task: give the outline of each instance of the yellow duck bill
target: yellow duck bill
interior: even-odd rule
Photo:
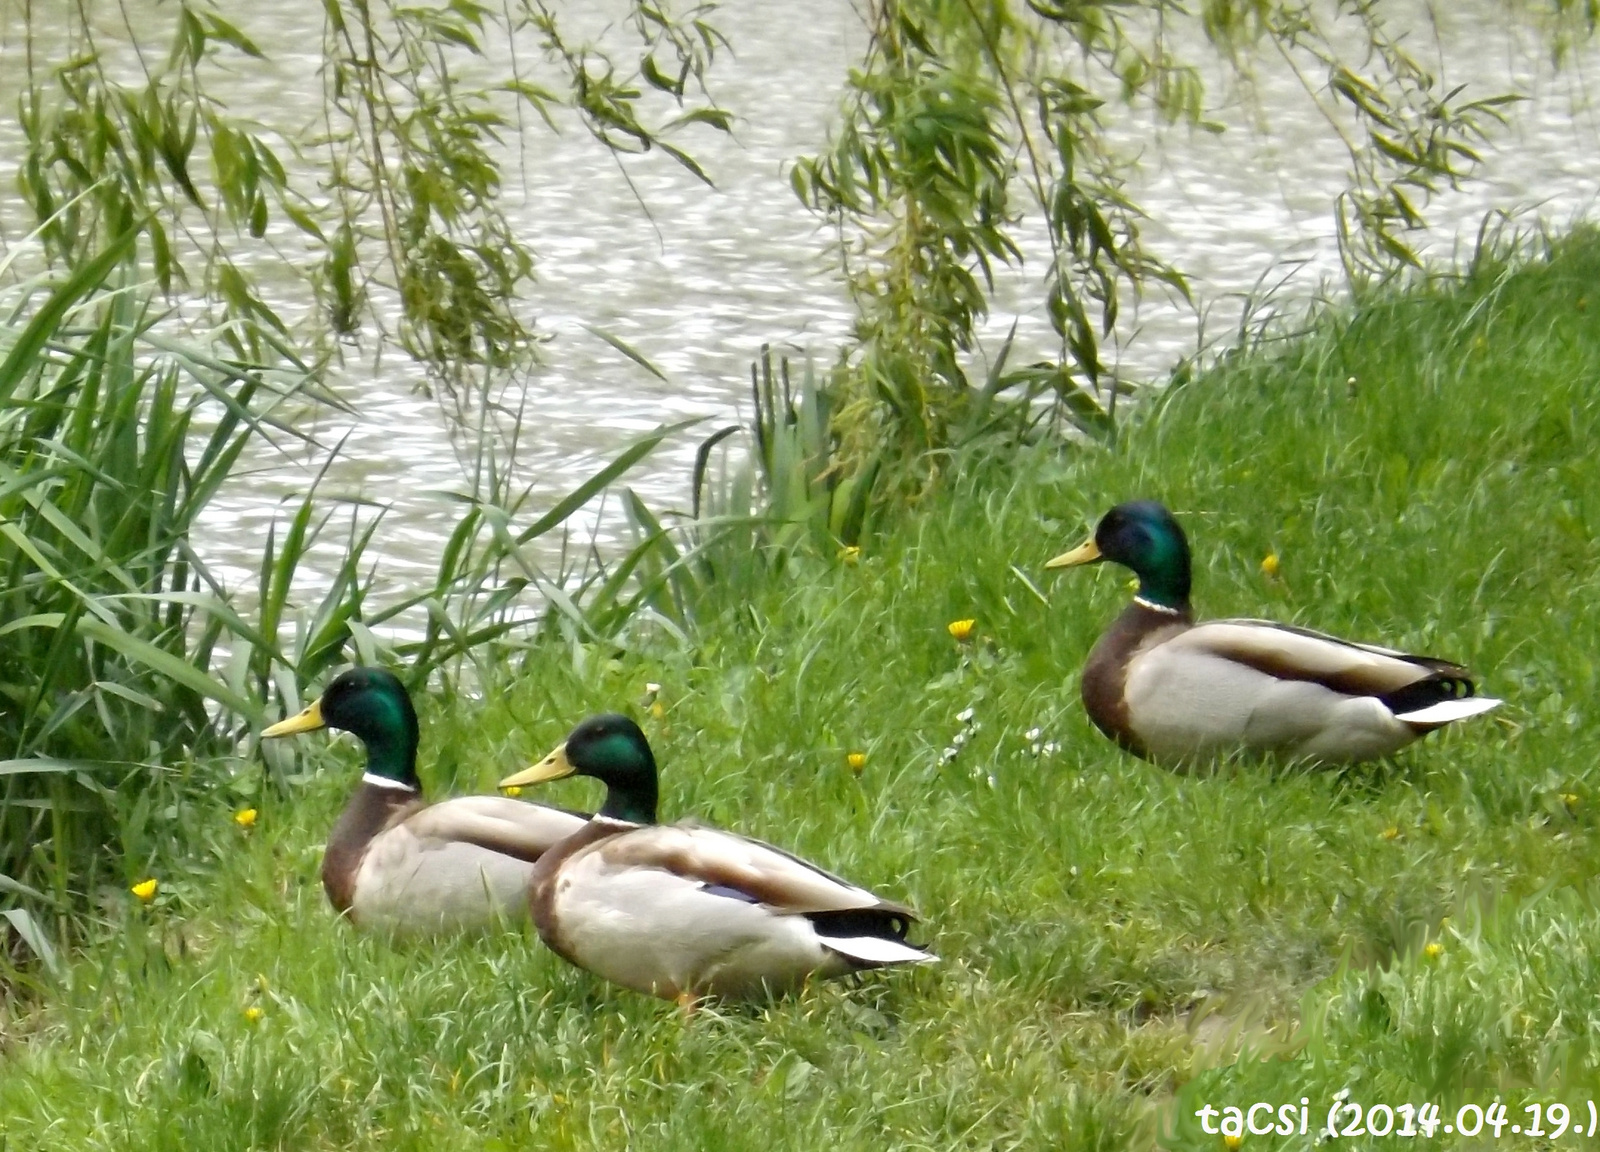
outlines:
[[[326,726],[321,711],[321,698],[319,697],[297,715],[278,722],[262,732],[262,738],[276,738],[320,729]]]
[[[1093,563],[1104,559],[1095,540],[1092,538],[1076,548],[1053,558],[1043,566],[1047,569],[1059,569]]]
[[[522,787],[556,780],[572,775],[576,770],[567,758],[566,744],[562,743],[538,763],[500,781],[499,788]]]

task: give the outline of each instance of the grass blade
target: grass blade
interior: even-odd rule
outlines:
[[[0,361],[0,404],[8,401],[26,374],[33,368],[44,348],[69,310],[103,283],[110,274],[131,252],[140,229],[134,228],[112,241],[102,253],[75,271],[71,277],[57,288],[21,332],[4,361]]]

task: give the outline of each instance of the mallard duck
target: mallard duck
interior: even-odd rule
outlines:
[[[563,958],[623,986],[692,1006],[703,995],[746,997],[793,988],[812,975],[826,977],[885,965],[931,961],[935,957],[904,942],[913,913],[765,843],[706,827],[657,824],[657,765],[645,735],[630,718],[613,714],[585,719],[541,762],[502,781],[502,787],[531,785],[580,773],[607,785],[605,803],[588,825],[545,854],[534,868],[531,891],[532,918],[544,942]]]
[[[1182,762],[1235,750],[1330,762],[1353,762],[1386,756],[1431,730],[1494,709],[1501,701],[1476,695],[1468,670],[1450,662],[1347,641],[1301,628],[1253,619],[1226,619],[1195,624],[1190,604],[1191,569],[1188,543],[1176,519],[1157,501],[1137,501],[1117,505],[1102,517],[1091,540],[1045,564],[1052,570],[1110,560],[1132,569],[1139,581],[1137,596],[1093,649],[1082,675],[1082,694],[1088,714],[1099,729],[1132,753],[1157,761]]]
[[[263,737],[280,737],[327,727],[350,731],[365,745],[368,761],[360,784],[329,835],[321,875],[330,903],[359,927],[396,937],[480,930],[504,921],[516,922],[526,917],[528,884],[536,861],[546,850],[585,826],[588,816],[500,796],[468,796],[425,804],[415,770],[420,728],[406,688],[393,674],[381,669],[358,667],[336,676],[318,699],[297,715],[264,730]]]

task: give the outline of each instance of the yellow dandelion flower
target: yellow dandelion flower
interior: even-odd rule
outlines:
[[[159,886],[158,880],[154,878],[149,878],[130,887],[130,892],[143,903],[147,904],[151,902],[157,893]]]
[[[1569,808],[1576,808],[1580,802],[1580,798],[1577,794],[1568,792],[1569,793],[1562,793],[1560,797],[1563,803]]]
[[[1393,840],[1399,837],[1400,831],[1397,826],[1392,825],[1385,828],[1381,834],[1383,839],[1388,840]]]
[[[515,797],[519,796],[523,790],[521,786],[513,785],[503,789],[504,795],[511,797]]]
[[[1441,956],[1444,950],[1442,944],[1436,941],[1432,941],[1427,944],[1424,949],[1424,953],[1427,958],[1431,960],[1436,959]]]
[[[649,712],[652,718],[659,720],[664,718],[665,714],[665,709],[663,704],[658,700],[650,705]]]
[[[258,811],[254,806],[238,810],[233,817],[234,822],[242,829],[250,829],[257,823]]]
[[[857,546],[845,546],[839,550],[838,557],[841,562],[847,565],[853,565],[857,563],[860,557],[861,549]]]
[[[1269,580],[1278,578],[1281,569],[1280,560],[1275,551],[1267,554],[1260,563],[1260,572]]]
[[[244,1009],[243,1014],[246,1021],[252,1024],[258,1023],[264,1017],[264,1011],[259,1005],[252,1005]]]
[[[860,775],[864,768],[866,763],[867,757],[865,752],[853,751],[848,753],[846,758],[848,766],[853,773]]]
[[[1242,1143],[1242,1137],[1237,1135],[1228,1134],[1223,1136],[1223,1142],[1226,1148],[1231,1150],[1238,1149]]]
[[[976,620],[971,618],[952,621],[947,625],[947,629],[951,636],[959,642],[965,642],[970,638],[975,628]]]

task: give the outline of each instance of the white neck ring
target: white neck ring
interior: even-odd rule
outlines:
[[[1183,615],[1181,610],[1153,602],[1141,596],[1134,596],[1134,603],[1154,612],[1175,617]]]
[[[362,783],[382,788],[410,793],[415,793],[420,790],[413,786],[368,771],[362,775]]]

